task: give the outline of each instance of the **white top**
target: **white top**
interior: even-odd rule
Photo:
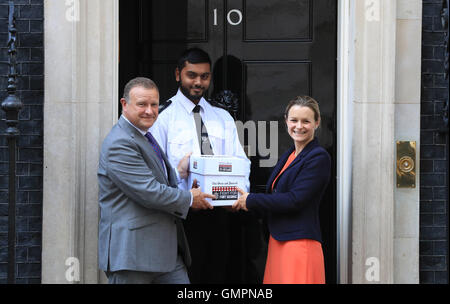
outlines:
[[[172,166],[176,169],[181,159],[188,153],[192,151],[194,155],[201,155],[196,132],[195,122],[192,110],[196,105],[186,97],[179,89],[177,94],[171,98],[172,104],[162,112],[150,130],[152,134],[166,154]],[[249,191],[250,184],[248,179],[250,174],[250,161],[247,157],[240,143],[235,123],[230,114],[225,110],[211,105],[202,97],[199,103],[201,108],[200,115],[208,133],[209,138],[214,155],[223,155],[239,157],[245,160],[246,168],[247,189],[242,189]],[[179,188],[189,190],[191,187],[187,185],[187,179],[185,179],[179,184]]]

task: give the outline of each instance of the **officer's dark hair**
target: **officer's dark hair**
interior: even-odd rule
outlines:
[[[211,65],[211,60],[209,56],[206,52],[199,48],[194,47],[194,48],[187,49],[187,50],[183,52],[179,58],[177,63],[177,67],[180,72],[186,66],[186,62],[193,64],[204,63],[209,63],[210,67]]]

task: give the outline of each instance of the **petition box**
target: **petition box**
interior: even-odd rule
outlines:
[[[236,157],[215,155],[192,155],[190,158],[190,172],[188,182],[191,187],[192,183],[196,179],[201,190],[206,193],[215,195],[218,199],[206,199],[214,206],[230,206],[238,199],[240,195],[236,188],[239,188],[245,190],[246,184],[245,168],[246,162],[242,159]]]

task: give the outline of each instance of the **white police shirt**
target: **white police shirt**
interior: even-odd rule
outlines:
[[[195,104],[188,99],[179,89],[177,94],[171,98],[172,104],[165,109],[158,117],[155,123],[149,130],[167,155],[170,163],[176,169],[180,161],[187,153],[192,152],[197,155],[201,154],[197,136],[193,111]],[[211,105],[202,97],[199,103],[201,108],[200,115],[208,133],[208,135],[214,155],[223,155],[239,157],[246,161],[246,171],[247,185],[245,191],[249,191],[250,160],[247,157],[240,143],[235,123],[230,114],[225,110]],[[178,185],[180,189],[189,190],[191,187],[187,185],[187,179],[183,179]]]

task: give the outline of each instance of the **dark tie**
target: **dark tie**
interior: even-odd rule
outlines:
[[[156,141],[153,136],[152,136],[150,132],[148,132],[145,134],[145,138],[146,137],[153,148],[153,149],[157,155],[160,161],[163,168],[165,168],[164,161],[160,150]]]
[[[204,125],[203,121],[201,118],[200,111],[201,107],[198,105],[196,105],[193,110],[193,113],[197,132],[197,136],[201,153],[203,155],[213,155],[213,154],[208,134],[205,126]]]

